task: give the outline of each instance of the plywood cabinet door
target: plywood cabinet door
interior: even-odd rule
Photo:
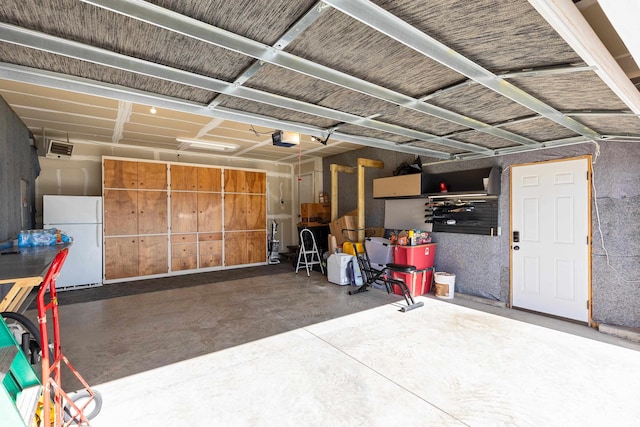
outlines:
[[[224,169],[225,179],[224,178],[225,185],[224,190],[226,192],[247,193],[262,194],[266,193],[266,173],[231,169]]]
[[[197,171],[197,191],[218,192],[222,192],[222,173],[221,169],[211,168],[199,167]]]
[[[134,236],[130,237],[121,237],[105,238],[105,279],[107,280],[138,276],[138,238]]]
[[[246,233],[244,232],[229,232],[224,234],[224,265],[227,266],[246,264],[246,239],[245,241]]]
[[[392,197],[419,196],[422,192],[422,174],[411,174],[373,179],[373,197],[376,198]]]
[[[138,234],[167,234],[167,192],[163,191],[138,191]]]
[[[245,186],[246,192],[250,193],[259,194],[266,194],[266,173],[262,172],[245,171]]]
[[[171,233],[180,233],[197,232],[197,223],[198,219],[197,212],[197,193],[191,192],[172,192],[171,197]]]
[[[172,271],[188,270],[197,268],[197,234],[179,234],[171,236],[171,261]]]
[[[199,245],[200,262],[199,267],[203,268],[221,266],[222,264],[222,240],[200,240]]]
[[[173,190],[195,191],[197,189],[198,173],[198,168],[193,166],[173,165],[173,163],[170,167],[171,179],[170,177],[172,191]]]
[[[222,231],[222,195],[219,193],[198,193],[197,197],[198,215],[198,231],[203,232],[218,231]]]
[[[267,258],[267,252],[266,231],[253,231],[246,233],[246,238],[247,254],[246,263],[250,264],[255,263],[262,263],[266,262]]]
[[[234,193],[242,193],[246,192],[246,172],[243,170],[225,169],[224,174],[224,191]]]
[[[224,203],[224,220],[225,230],[247,230],[247,195],[243,194],[225,194]]]
[[[104,170],[104,188],[136,189],[138,185],[138,162],[121,160],[105,159],[103,164]]]
[[[266,195],[260,195],[250,194],[246,196],[247,198],[247,230],[266,230]]]
[[[150,189],[167,190],[167,163],[158,163],[138,162],[138,182],[137,189]]]
[[[139,236],[138,255],[139,266],[138,269],[138,275],[142,276],[168,273],[168,235],[161,235],[159,236]]]
[[[103,220],[105,236],[124,235],[134,235],[138,234],[138,192],[134,190],[104,190],[104,216]]]

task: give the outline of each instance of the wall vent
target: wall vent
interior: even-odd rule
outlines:
[[[70,158],[72,154],[74,146],[69,143],[56,140],[50,140],[48,145],[48,149],[45,157],[52,158]]]

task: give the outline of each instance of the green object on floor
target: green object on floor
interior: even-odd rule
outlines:
[[[40,395],[41,385],[27,358],[18,345],[3,319],[0,317],[0,380],[3,386],[0,390],[0,412],[4,422],[11,426],[32,425],[35,408]]]

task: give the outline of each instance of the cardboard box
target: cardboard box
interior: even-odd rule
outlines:
[[[330,223],[331,205],[328,203],[303,203],[300,210],[301,214],[301,221],[305,222]]]
[[[384,237],[385,229],[384,227],[366,227],[366,237]]]
[[[357,227],[357,216],[352,216],[346,215],[335,220],[330,223],[330,231],[333,236],[335,236],[337,245],[342,245],[346,241],[357,241],[357,232],[354,231],[342,233],[343,229],[355,230]],[[345,240],[345,234],[349,238]]]

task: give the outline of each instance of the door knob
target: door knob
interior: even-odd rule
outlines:
[[[517,245],[516,245],[512,248],[515,250],[519,250],[521,248]]]

